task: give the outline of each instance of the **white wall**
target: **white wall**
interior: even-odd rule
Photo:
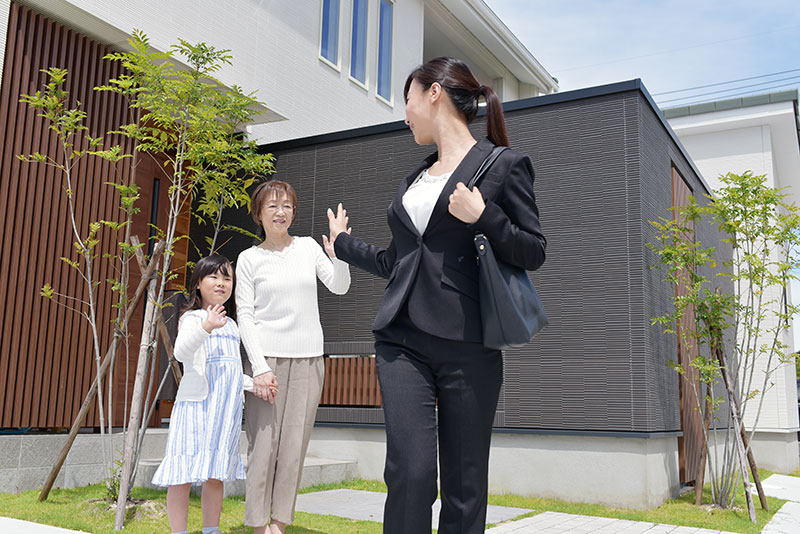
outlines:
[[[219,49],[231,49],[234,65],[223,68],[217,77],[227,85],[239,85],[246,91],[257,91],[257,96],[269,108],[288,120],[253,126],[251,134],[260,144],[403,119],[402,85],[406,75],[422,59],[422,0],[403,0],[395,3],[394,24],[393,86],[394,94],[392,106],[380,101],[376,93],[378,0],[369,0],[368,29],[367,90],[349,79],[351,2],[341,0],[339,45],[341,55],[340,70],[333,69],[319,58],[320,0],[255,0],[228,2],[200,0],[25,0],[26,4],[57,19],[84,33],[119,46],[134,29],[144,30],[154,48],[165,50],[182,38],[192,43],[204,42]]]
[[[679,489],[677,438],[673,436],[639,438],[545,435],[495,432],[492,437],[489,472],[489,492],[493,494],[512,494],[644,509],[658,506],[668,499],[676,497]],[[308,450],[308,456],[358,461],[358,475],[363,478],[382,480],[385,460],[385,431],[381,428],[317,427],[313,431]]]

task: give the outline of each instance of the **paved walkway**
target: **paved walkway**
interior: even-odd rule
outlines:
[[[0,533],[7,534],[75,534],[77,531],[55,527],[47,525],[43,525],[31,522],[8,518],[0,517]]]
[[[298,495],[296,510],[316,514],[331,515],[353,519],[383,522],[383,512],[386,493],[346,489],[331,490]],[[487,523],[500,523],[533,511],[529,509],[507,507],[490,505],[487,510]],[[441,502],[437,499],[433,507],[432,528],[437,528],[441,506]]]
[[[514,521],[510,520],[530,512],[526,509],[495,506],[490,505],[487,512],[487,522],[500,525],[486,531],[487,534],[583,534],[587,533],[610,534],[732,534],[728,532],[699,528],[551,512],[545,512],[535,516]],[[385,493],[341,489],[298,495],[297,509],[309,513],[333,515],[355,519],[381,522]],[[781,475],[773,475],[763,481],[764,492],[769,496],[789,500],[763,529],[761,534],[800,534],[800,478]],[[0,517],[0,534],[75,534],[75,531],[7,518]],[[437,525],[440,503],[438,499],[434,508],[432,527]]]

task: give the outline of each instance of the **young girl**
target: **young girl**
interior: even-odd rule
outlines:
[[[188,286],[193,289],[180,320],[174,351],[176,359],[184,363],[184,374],[179,387],[171,417],[165,456],[154,476],[153,484],[167,487],[167,512],[172,533],[186,534],[190,488],[192,484],[202,483],[203,534],[217,533],[223,498],[223,482],[246,478],[239,451],[243,403],[243,388],[252,391],[252,378],[242,374],[239,331],[233,317],[235,310],[232,297],[234,286],[234,271],[230,261],[216,254],[198,260]]]

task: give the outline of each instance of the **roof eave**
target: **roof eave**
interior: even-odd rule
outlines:
[[[558,83],[553,77],[507,27],[483,0],[439,0],[466,28],[476,36],[497,59],[501,61],[510,72],[521,82],[534,85],[543,89],[545,93],[558,92]]]

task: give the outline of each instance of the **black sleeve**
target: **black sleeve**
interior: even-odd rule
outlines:
[[[361,269],[388,280],[396,260],[396,250],[393,240],[386,249],[367,244],[359,238],[355,237],[343,232],[338,235],[334,242],[334,247],[337,258]]]
[[[546,240],[541,230],[533,187],[534,179],[533,165],[529,157],[513,152],[517,159],[511,163],[504,183],[503,190],[498,197],[498,203],[487,200],[485,209],[479,219],[469,227],[476,233],[483,233],[488,239],[497,257],[507,263],[532,271],[538,269],[545,261]]]

